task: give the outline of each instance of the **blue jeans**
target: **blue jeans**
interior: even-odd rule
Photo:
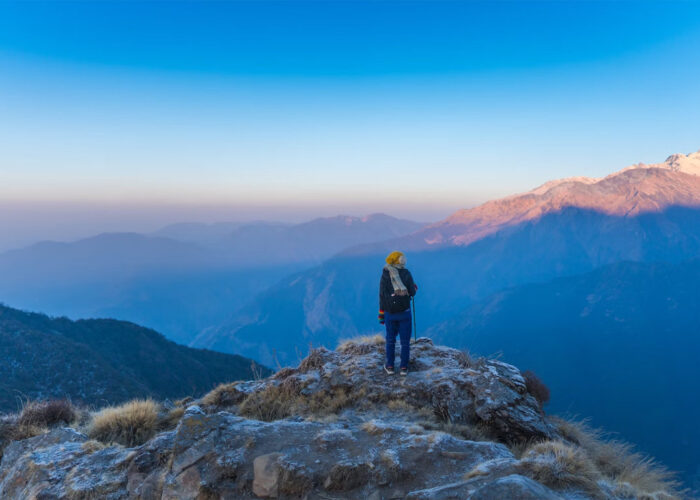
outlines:
[[[399,335],[401,346],[401,362],[400,367],[408,367],[410,356],[410,344],[412,329],[411,309],[398,313],[385,313],[386,339],[386,366],[393,367],[395,360],[395,354],[396,336]]]

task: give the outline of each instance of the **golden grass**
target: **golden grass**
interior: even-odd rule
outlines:
[[[449,434],[460,439],[475,441],[497,441],[485,424],[477,423],[467,424],[469,423],[456,423],[440,420],[436,417],[432,411],[424,410],[419,410],[423,419],[417,422],[420,427],[425,431],[437,431]]]
[[[600,498],[601,494],[597,481],[603,476],[584,450],[576,446],[560,441],[550,441],[534,444],[525,452],[518,466],[521,473],[549,487],[556,489],[578,488],[582,489],[596,498]]]
[[[228,407],[240,403],[245,396],[242,392],[235,389],[241,382],[237,380],[236,382],[220,384],[204,396],[200,400],[203,405],[221,407]]]
[[[273,421],[291,416],[295,411],[300,394],[301,388],[296,379],[288,379],[277,385],[268,385],[265,389],[251,393],[244,399],[238,409],[238,413],[241,415],[263,421]]]
[[[675,474],[652,459],[634,451],[632,446],[620,441],[608,439],[602,431],[590,427],[586,421],[571,421],[558,418],[551,418],[562,436],[569,441],[576,444],[584,449],[598,469],[606,476],[622,487],[628,484],[639,498],[680,498],[680,484],[675,478]]]
[[[100,442],[93,439],[84,442],[80,447],[89,454],[91,454],[95,452],[105,448],[105,444]]]
[[[372,435],[380,435],[384,433],[387,429],[383,426],[377,424],[376,420],[364,421],[360,428],[365,432]]]
[[[365,354],[371,351],[376,346],[385,344],[385,339],[383,335],[379,334],[374,335],[360,336],[348,339],[344,339],[340,341],[338,347],[335,349],[339,352],[346,354]]]
[[[300,392],[303,388],[297,379],[289,378],[276,385],[271,384],[262,390],[251,393],[243,401],[237,410],[240,415],[264,421],[272,421],[296,415],[318,418],[334,414],[364,397],[364,390],[354,391],[344,388],[335,388],[306,395]]]
[[[159,421],[158,417],[159,407],[152,399],[145,400],[134,400],[118,406],[108,407],[103,409],[94,415],[87,434],[93,439],[106,443],[117,443],[130,447],[142,444],[155,435],[158,428]]]
[[[312,349],[307,357],[304,358],[300,363],[297,370],[303,373],[321,368],[325,362],[324,360],[323,351],[327,352],[324,348],[320,347],[322,348]]]

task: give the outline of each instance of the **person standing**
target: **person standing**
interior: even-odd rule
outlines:
[[[411,308],[411,299],[417,292],[417,287],[410,272],[406,267],[406,258],[402,252],[394,251],[387,256],[380,281],[379,292],[379,321],[386,326],[386,361],[383,369],[390,375],[394,374],[396,336],[399,336],[401,345],[400,366],[400,374],[403,376],[407,375],[410,356],[410,342],[412,331]]]

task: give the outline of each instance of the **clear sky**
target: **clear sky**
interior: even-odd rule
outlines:
[[[600,176],[638,161],[661,162],[670,153],[700,150],[700,2],[503,2],[259,1],[251,2],[26,2],[0,2],[0,232],[0,249],[37,237],[68,237],[100,230],[140,229],[178,220],[298,219],[341,212],[357,214],[379,211],[431,221],[486,199],[526,190],[554,178],[578,175]]]

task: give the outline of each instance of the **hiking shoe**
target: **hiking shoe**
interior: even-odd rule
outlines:
[[[400,375],[402,376],[406,376],[408,373],[408,368],[406,367],[401,367],[400,370]]]
[[[383,366],[386,373],[390,375],[394,375],[395,374],[394,367]]]

